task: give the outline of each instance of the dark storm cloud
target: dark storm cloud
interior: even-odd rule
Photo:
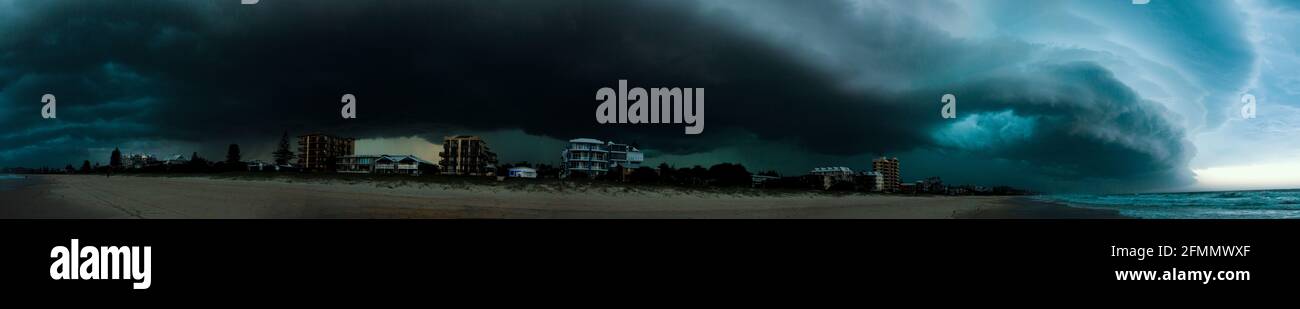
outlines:
[[[3,106],[5,159],[17,161],[21,155],[108,146],[130,140],[172,140],[219,144],[234,140],[278,138],[280,132],[326,131],[361,137],[424,135],[452,128],[471,130],[521,129],[526,133],[563,139],[586,136],[632,140],[662,153],[696,153],[728,145],[732,132],[748,132],[764,140],[793,142],[810,152],[844,156],[926,149],[979,158],[1019,160],[1033,163],[1032,177],[1135,180],[1144,183],[1184,178],[1189,149],[1162,109],[1140,99],[1097,65],[1044,63],[1008,73],[1002,67],[1025,65],[1023,58],[1043,48],[1009,40],[978,44],[954,39],[907,18],[886,18],[886,11],[866,11],[880,16],[855,16],[849,3],[834,1],[753,2],[755,11],[735,10],[689,1],[266,1],[251,7],[234,2],[152,1],[123,3],[100,1],[26,1],[16,4],[24,14],[8,24],[0,44],[0,102]],[[701,87],[707,89],[706,130],[702,136],[683,136],[680,125],[640,126],[597,125],[593,119],[595,89],[615,86],[619,78],[641,87]],[[956,90],[963,115],[1014,111],[1012,121],[1033,120],[1031,134],[987,149],[948,144],[934,132],[963,133],[938,116],[939,95]],[[782,12],[794,26],[816,25],[822,32],[847,37],[831,46],[795,46],[755,27],[751,13]],[[59,94],[59,120],[39,120],[37,99],[44,92]],[[354,93],[359,99],[358,120],[339,120],[340,95]],[[67,162],[77,162],[84,151],[74,152]],[[828,66],[826,58],[850,59]]]
[[[946,122],[935,134],[937,142],[949,151],[965,156],[988,157],[1033,163],[1026,173],[1018,176],[1075,188],[1104,184],[1118,186],[1111,190],[1187,185],[1193,178],[1186,166],[1195,150],[1185,137],[1184,131],[1172,124],[1174,116],[1162,106],[1142,99],[1103,68],[1087,61],[1029,67],[1023,72],[991,76],[984,80],[953,88],[965,112],[981,121],[970,126],[958,120]],[[984,141],[993,144],[972,146],[968,141]],[[998,138],[983,136],[978,133],[990,133]]]

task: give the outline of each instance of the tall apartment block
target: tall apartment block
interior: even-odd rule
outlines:
[[[887,192],[898,192],[900,189],[901,178],[899,161],[896,157],[892,158],[881,157],[872,161],[872,168],[874,172],[878,173],[882,180],[882,191]]]
[[[329,171],[331,165],[337,157],[355,155],[355,138],[345,138],[318,133],[299,136],[298,162],[304,170],[319,171]]]
[[[441,173],[447,175],[494,175],[498,158],[495,153],[491,152],[485,141],[481,137],[473,136],[458,135],[445,137],[442,145],[443,151],[439,154],[442,158],[439,164]]]

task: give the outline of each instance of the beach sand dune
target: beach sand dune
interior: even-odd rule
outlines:
[[[215,179],[206,177],[159,177],[67,175],[42,175],[20,189],[0,192],[4,201],[0,215],[9,218],[919,218],[1109,218],[1118,216],[1109,212],[1078,209],[1032,201],[1017,197],[925,197],[874,195],[837,195],[809,193],[763,195],[722,194],[699,191],[658,189],[608,192],[601,190],[560,192],[477,185],[450,186],[425,183],[399,183],[366,181],[344,182],[321,182],[274,179],[260,180]]]

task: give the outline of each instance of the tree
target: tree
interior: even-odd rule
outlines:
[[[208,166],[207,160],[201,157],[195,151],[190,158],[189,165],[189,170],[192,172],[201,172],[206,170]]]
[[[239,146],[236,144],[229,144],[228,151],[226,156],[226,160],[227,164],[237,164],[241,162],[241,158]]]
[[[694,185],[704,185],[708,173],[708,169],[698,165],[696,165],[690,168],[680,168],[675,173],[679,179],[678,182],[681,184],[696,186]]]
[[[116,148],[112,152],[110,158],[110,167],[115,169],[123,166],[120,149]]]
[[[597,175],[596,178],[597,180],[606,181],[623,181],[623,177],[626,169],[619,165],[615,164],[611,164],[611,166],[607,167],[607,171],[603,174]]]
[[[537,164],[536,169],[538,174],[538,178],[557,178],[560,172],[561,171],[557,168],[548,164]]]
[[[590,178],[589,174],[585,171],[570,171],[568,175],[567,174],[567,178],[578,179],[585,179]]]
[[[79,171],[81,173],[89,173],[93,170],[92,169],[90,162],[88,160],[84,160],[82,165]]]
[[[668,166],[667,162],[660,162],[659,167],[659,182],[672,182],[672,180],[676,178],[676,173],[673,172],[672,166]]]
[[[273,153],[274,158],[277,165],[287,165],[294,157],[294,153],[290,149],[290,144],[288,138],[287,131],[285,131],[282,136],[278,149]]]
[[[723,186],[748,186],[751,182],[751,175],[742,164],[721,163],[710,167],[708,171],[708,178],[713,180],[716,185]]]
[[[656,172],[654,168],[642,166],[634,170],[629,174],[628,179],[630,182],[639,183],[653,183],[658,181],[660,175]]]
[[[65,170],[65,173],[70,174],[74,173],[76,170],[73,166],[72,164],[67,164],[64,170]]]

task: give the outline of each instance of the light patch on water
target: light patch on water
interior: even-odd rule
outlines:
[[[1074,207],[1109,209],[1118,210],[1122,215],[1141,218],[1160,219],[1287,219],[1300,218],[1300,190],[1262,190],[1260,191],[1230,191],[1178,193],[1131,194],[1086,195],[1082,194],[1056,195],[1040,197],[1045,200],[1065,203]]]

